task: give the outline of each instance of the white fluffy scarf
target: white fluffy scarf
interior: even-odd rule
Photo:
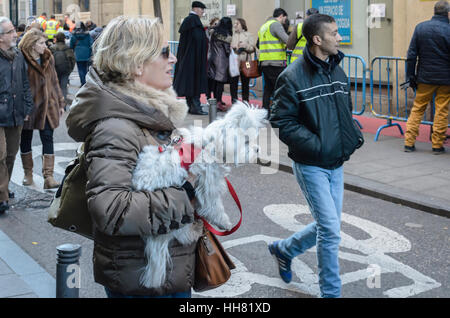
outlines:
[[[172,87],[165,90],[159,90],[135,81],[136,82],[129,82],[120,85],[112,83],[107,84],[112,88],[123,94],[131,97],[142,103],[155,108],[160,111],[171,120],[175,127],[179,128],[182,124],[187,115],[188,107],[184,99],[177,99],[177,95]]]

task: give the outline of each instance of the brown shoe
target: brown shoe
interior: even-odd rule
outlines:
[[[55,189],[59,187],[60,183],[59,183],[55,180],[53,176],[54,170],[54,163],[55,155],[44,154],[42,157],[43,159],[43,171],[42,171],[44,179],[44,189]]]
[[[22,164],[24,170],[24,174],[23,185],[26,186],[31,186],[33,183],[33,159],[32,152],[28,152],[30,153],[21,154]]]

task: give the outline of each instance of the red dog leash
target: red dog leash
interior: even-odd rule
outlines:
[[[238,197],[233,187],[230,182],[227,178],[225,178],[230,193],[239,209],[240,213],[240,217],[239,221],[231,230],[223,232],[221,232],[215,229],[202,217],[199,218],[203,221],[205,227],[211,232],[216,235],[221,236],[226,236],[230,235],[236,231],[240,226],[242,222],[242,208]]]

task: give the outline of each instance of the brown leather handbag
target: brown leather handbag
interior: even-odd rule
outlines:
[[[201,292],[216,288],[226,283],[231,276],[231,270],[235,268],[234,264],[231,260],[221,244],[218,240],[215,235],[205,228],[204,231],[204,235],[199,239],[196,251],[196,256],[195,277],[193,289],[197,292]]]
[[[214,234],[221,236],[226,236],[232,234],[240,227],[242,220],[242,208],[238,197],[234,189],[229,180],[225,178],[229,191],[237,206],[240,212],[240,220],[231,230],[223,232],[218,231],[211,226],[204,218],[200,217],[204,224],[202,237],[199,240],[197,244],[196,254],[195,277],[193,289],[197,292],[205,291],[219,287],[228,281],[231,276],[231,270],[236,268],[220,242]]]
[[[240,69],[243,75],[248,78],[257,78],[261,76],[261,71],[259,65],[259,61],[255,59],[253,60],[248,60],[249,54],[247,56],[247,60],[245,61],[241,61],[240,65]]]

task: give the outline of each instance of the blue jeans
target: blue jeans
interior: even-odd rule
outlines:
[[[160,296],[129,296],[114,292],[105,287],[105,291],[107,295],[108,298],[191,298],[191,291],[174,293],[172,294]]]
[[[338,254],[340,239],[340,229],[344,187],[343,172],[343,166],[334,170],[329,170],[314,166],[303,165],[298,163],[293,163],[293,170],[298,182],[307,201],[312,215],[315,221],[290,237],[279,242],[279,246],[280,250],[283,254],[291,259],[303,253],[311,247],[316,246],[317,250],[318,269],[321,297],[341,297],[341,280],[339,274],[339,265]]]
[[[77,66],[81,85],[84,85],[86,82],[86,76],[88,71],[89,65],[89,61],[77,61]]]

